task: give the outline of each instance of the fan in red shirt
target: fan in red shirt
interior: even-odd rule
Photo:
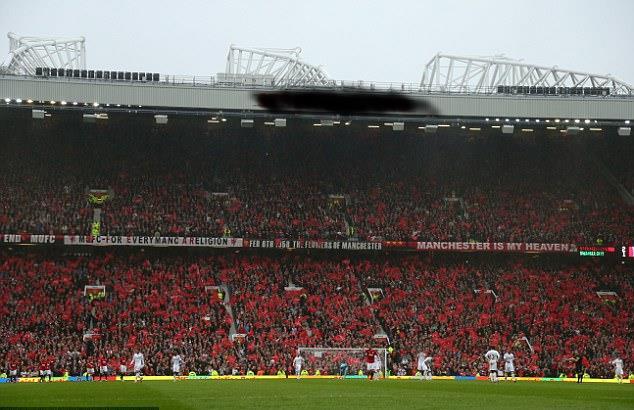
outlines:
[[[368,348],[365,352],[365,359],[367,372],[368,376],[368,380],[373,380],[375,371],[375,357],[377,354],[376,350],[372,348]]]

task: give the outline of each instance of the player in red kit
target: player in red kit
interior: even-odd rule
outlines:
[[[105,380],[107,380],[108,373],[108,369],[107,360],[103,355],[99,359],[99,381],[103,381],[105,376]]]
[[[40,379],[39,382],[45,382],[46,375],[46,371],[48,366],[48,364],[46,360],[41,360],[39,366],[39,375]]]
[[[17,382],[18,366],[16,361],[11,361],[9,364],[9,381],[14,383]]]
[[[375,371],[375,357],[377,353],[374,349],[370,348],[365,351],[365,356],[366,368],[368,376],[368,380],[373,380]]]
[[[119,372],[120,380],[123,381],[125,376],[127,372],[127,361],[125,358],[121,357],[119,360]]]

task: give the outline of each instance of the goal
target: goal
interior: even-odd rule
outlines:
[[[365,361],[365,352],[370,347],[350,348],[334,348],[312,347],[299,347],[298,351],[306,361],[304,366],[311,374],[315,374],[318,370],[321,375],[338,375],[347,377],[351,377],[363,375],[368,375],[368,370]],[[386,348],[373,347],[377,354],[380,360],[375,371],[375,378],[385,378],[388,367],[388,353]]]

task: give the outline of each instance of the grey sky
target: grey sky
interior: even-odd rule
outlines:
[[[503,53],[512,58],[522,58],[525,62],[604,74],[609,73],[632,84],[634,80],[634,0],[570,1],[566,0],[414,1],[399,0],[383,1],[261,1],[130,1],[108,0],[98,1],[0,0],[0,32],[3,36],[9,31],[24,35],[86,36],[88,67],[93,68],[158,71],[165,74],[210,75],[223,71],[228,47],[232,43],[243,46],[290,48],[300,45],[304,61],[321,66],[334,79],[415,82],[420,80],[423,65],[438,51],[464,55],[491,55]],[[9,50],[6,36],[0,47],[3,56]]]

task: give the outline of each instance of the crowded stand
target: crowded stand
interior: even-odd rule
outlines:
[[[243,365],[254,366],[269,373],[276,371],[278,366],[289,361],[296,348],[304,346],[345,347],[370,344],[376,330],[376,324],[371,310],[365,299],[357,280],[350,270],[338,263],[305,259],[235,258],[218,276],[231,288],[231,302],[238,334],[245,335],[243,358],[247,359]]]
[[[497,134],[479,138],[459,132],[412,135],[345,129],[336,133],[306,125],[284,130],[227,128],[202,129],[176,121],[162,127],[140,120],[110,118],[106,123],[74,124],[61,115],[39,124],[18,120],[3,123],[5,134],[0,141],[0,236],[0,369],[36,374],[107,376],[130,374],[131,360],[148,375],[170,375],[174,357],[182,356],[182,371],[202,375],[291,374],[299,361],[311,375],[362,370],[364,348],[386,349],[386,370],[395,375],[414,375],[424,367],[438,375],[486,374],[485,351],[513,352],[519,376],[554,376],[575,374],[575,358],[587,360],[587,369],[594,377],[610,377],[614,356],[620,356],[629,372],[634,361],[634,280],[630,265],[614,260],[579,260],[576,246],[595,245],[586,252],[625,252],[634,237],[634,209],[626,192],[632,192],[631,153],[627,140],[617,139],[594,146],[595,140],[544,135],[522,137]],[[103,236],[134,238],[233,239],[233,243],[207,242],[197,248],[160,248],[149,246],[99,248]],[[457,245],[478,243],[524,245],[499,249],[526,254],[460,253],[456,247],[436,252],[416,246],[433,242]],[[7,234],[53,235],[54,243],[30,248]],[[531,255],[527,244],[564,245],[556,254]],[[327,248],[323,243],[370,244],[377,248]],[[305,353],[298,359],[298,348],[326,349],[318,354]],[[397,241],[414,246],[390,247]]]
[[[384,297],[375,302],[378,317],[391,334],[397,353],[396,366],[409,366],[422,346],[434,353],[435,367],[450,374],[474,374],[474,368],[482,371],[481,352],[491,345],[514,353],[520,364],[516,368],[519,375],[544,376],[570,372],[571,366],[565,360],[580,350],[592,357],[592,373],[605,378],[611,374],[610,360],[613,354],[632,355],[631,339],[632,315],[628,307],[634,296],[632,279],[626,269],[620,266],[604,266],[596,263],[570,264],[545,263],[541,260],[510,260],[507,264],[491,261],[470,263],[462,258],[458,261],[412,258],[383,264],[373,269],[368,263],[362,267],[368,282],[383,289]],[[615,292],[605,296],[596,292]]]
[[[382,255],[344,257],[322,253],[257,254],[217,251],[213,253],[148,250],[144,252],[105,251],[76,254],[3,251],[0,268],[0,355],[4,369],[16,364],[26,375],[45,363],[56,374],[83,374],[88,366],[103,360],[111,370],[140,350],[146,357],[146,374],[169,374],[169,358],[176,352],[183,356],[186,371],[198,374],[231,374],[292,372],[291,364],[298,347],[361,347],[374,345],[389,348],[388,370],[395,374],[415,374],[416,355],[423,349],[432,357],[433,374],[472,375],[484,371],[483,353],[490,346],[514,353],[519,376],[549,376],[573,373],[569,358],[582,351],[589,360],[588,372],[597,377],[610,377],[612,355],[619,355],[629,368],[634,360],[632,342],[634,284],[628,265],[606,264],[569,258],[483,255]],[[306,369],[311,373],[332,374],[337,365],[306,354]],[[86,293],[86,286],[101,289],[98,293]],[[376,333],[387,337],[375,340]]]
[[[79,256],[45,258],[34,255],[28,257],[3,255],[0,267],[2,324],[1,329],[3,344],[0,355],[8,361],[18,361],[22,371],[32,370],[35,364],[44,361],[51,361],[56,371],[79,375],[84,372],[89,362],[96,363],[101,356],[106,358],[111,369],[119,369],[120,361],[129,361],[134,348],[142,348],[146,353],[148,369],[151,375],[168,373],[170,352],[178,349],[187,359],[187,368],[204,373],[210,368],[223,369],[232,345],[228,338],[231,321],[217,289],[212,288],[217,282],[209,268],[180,258],[154,259],[150,261],[141,254],[120,259],[107,254],[99,257]],[[105,286],[105,295],[93,296],[84,292],[86,286]]]
[[[63,124],[52,130],[22,129],[17,123],[0,151],[0,233],[90,235],[95,207],[100,209],[100,235],[199,236],[268,239],[346,239],[370,241],[483,241],[594,244],[621,244],[633,238],[634,212],[600,170],[598,164],[590,159],[591,143],[564,139],[544,138],[536,142],[498,136],[467,141],[463,136],[390,137],[353,134],[341,140],[309,129],[305,135],[231,135],[224,133],[209,136],[192,129],[151,130],[134,124],[71,128]],[[108,199],[98,205],[88,203],[87,193],[93,189],[108,191]],[[613,164],[626,163],[630,159],[615,151]]]

